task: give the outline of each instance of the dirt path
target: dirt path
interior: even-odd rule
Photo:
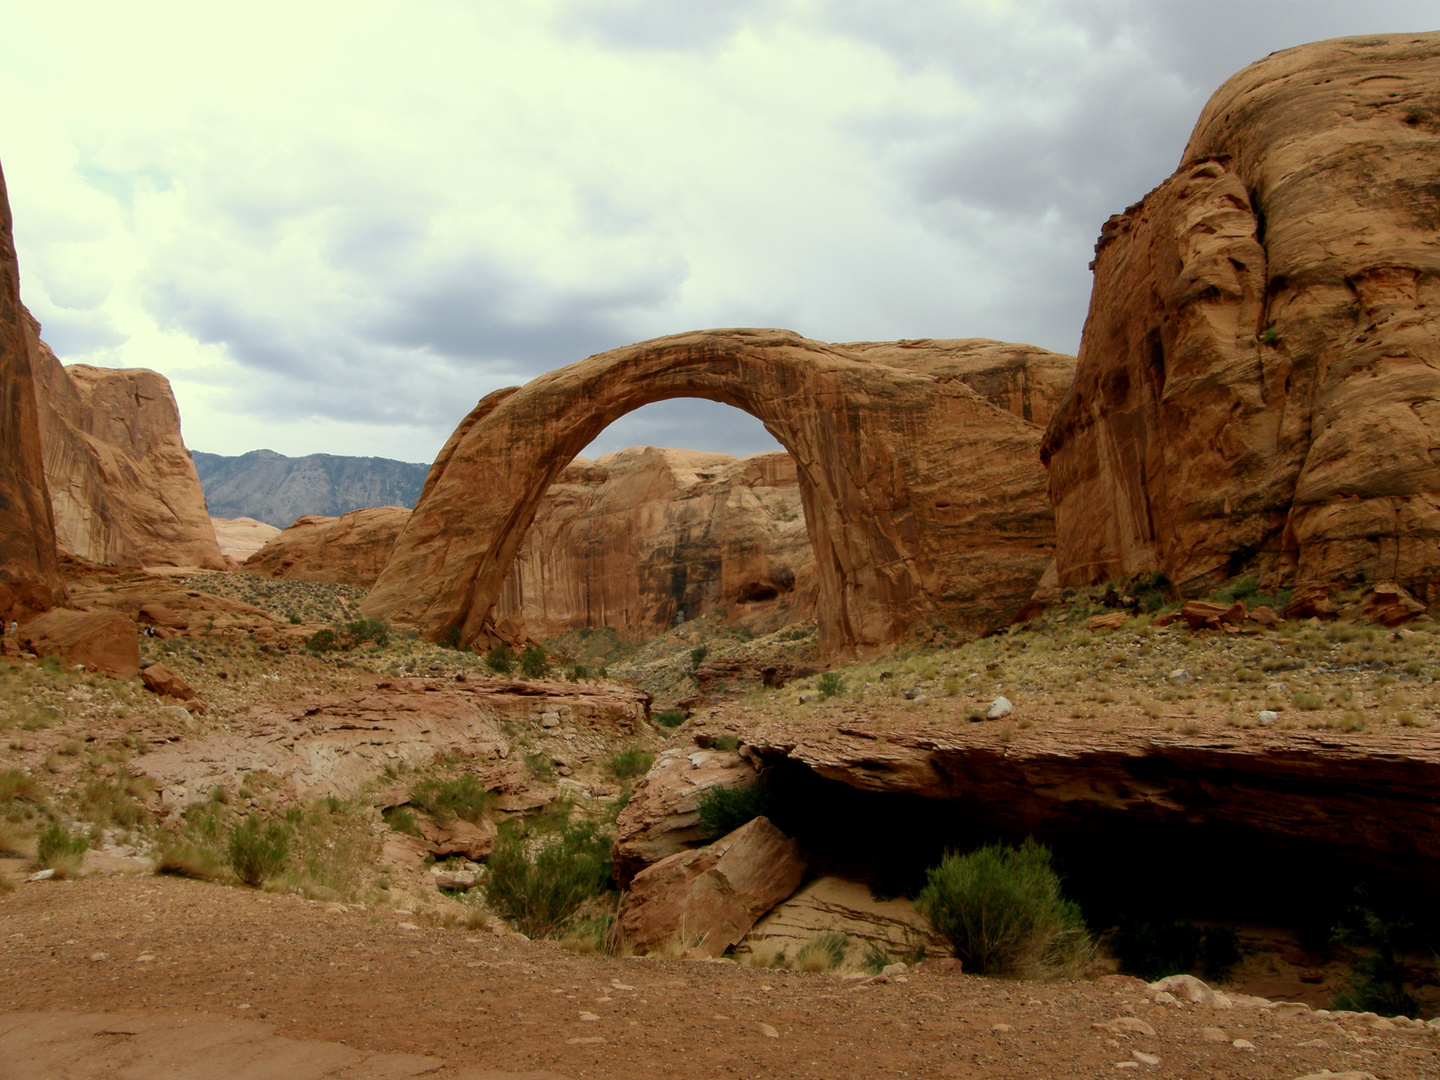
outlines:
[[[1334,1019],[1282,1008],[1215,1010],[1195,1005],[1156,1005],[1134,984],[1040,984],[928,973],[863,988],[833,976],[747,969],[731,964],[585,957],[524,939],[413,925],[402,912],[334,905],[168,878],[118,876],[29,884],[0,899],[0,1077],[118,1075],[93,1069],[107,1054],[133,1062],[141,1036],[172,1054],[194,1044],[189,1066],[124,1075],[243,1076],[202,1038],[162,1035],[188,1025],[247,1020],[255,1076],[430,1076],[455,1078],[538,1073],[559,1077],[860,1076],[1064,1078],[1125,1075],[1118,1062],[1140,1075],[1287,1080],[1320,1071],[1364,1070],[1379,1078],[1440,1077],[1440,1037],[1430,1030],[1374,1030],[1359,1018]],[[1128,1014],[1154,1028],[1154,1036],[1094,1028]],[[266,1054],[272,1062],[309,1060],[305,1070],[265,1072]],[[72,1041],[75,1069],[54,1069],[55,1053]],[[301,1048],[286,1040],[318,1040],[350,1049]],[[110,1035],[119,1015],[143,1030]],[[1227,1041],[1205,1041],[1205,1027],[1222,1028]],[[434,1060],[367,1058],[366,1054],[417,1055]],[[56,1013],[108,1014],[87,1022]],[[1136,1053],[1160,1059],[1143,1065]]]

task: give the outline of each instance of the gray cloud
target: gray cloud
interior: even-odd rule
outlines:
[[[608,45],[625,48],[670,49],[692,49],[713,47],[733,35],[747,19],[774,5],[761,0],[705,0],[693,3],[678,3],[673,0],[571,0],[560,8],[556,24],[564,31],[591,35]]]

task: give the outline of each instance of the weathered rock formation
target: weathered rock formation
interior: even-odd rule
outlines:
[[[1083,584],[1158,570],[1188,589],[1252,568],[1272,583],[1394,580],[1431,603],[1440,598],[1440,468],[1432,450],[1440,439],[1440,210],[1433,177],[1440,132],[1440,33],[1338,39],[1279,52],[1241,71],[1219,89],[1201,115],[1177,172],[1138,204],[1106,222],[1096,250],[1094,289],[1073,387],[1050,424],[1043,448],[1058,525],[1057,567],[1060,584]]]
[[[83,611],[55,608],[31,619],[20,627],[19,642],[24,648],[38,656],[57,656],[72,664],[120,678],[132,677],[139,669],[138,628],[133,620],[116,611]]]
[[[757,416],[796,460],[805,518],[816,561],[821,649],[828,655],[872,652],[934,622],[976,633],[1006,622],[1027,602],[1051,555],[1052,531],[1038,451],[1041,429],[1022,415],[1049,396],[1066,359],[1041,350],[995,343],[917,342],[849,347],[828,345],[776,330],[727,330],[676,335],[601,354],[484,399],[457,429],[433,466],[417,508],[362,611],[421,629],[436,640],[457,629],[463,645],[497,640],[494,612],[509,570],[544,494],[581,449],[617,417],[650,402],[689,395],[731,404]]]
[[[781,955],[792,962],[800,950],[822,933],[843,934],[854,948],[874,947],[896,957],[916,954],[922,946],[930,956],[946,957],[951,951],[950,943],[934,933],[910,900],[902,896],[878,900],[866,884],[828,875],[814,879],[759,919],[735,950],[737,956],[752,955],[761,960],[777,960]]]
[[[241,570],[266,576],[346,583],[370,588],[390,557],[397,538],[412,513],[408,509],[387,506],[356,510],[338,517],[305,516],[298,519],[244,561]]]
[[[503,585],[493,616],[498,624],[522,625],[530,636],[540,638],[580,627],[613,627],[628,639],[651,637],[670,628],[677,620],[721,612],[731,623],[761,634],[814,615],[816,574],[793,459],[783,451],[737,459],[729,455],[636,446],[592,461],[577,457],[546,492]]]
[[[249,517],[228,519],[211,517],[211,522],[222,555],[237,562],[243,562],[258,551],[270,540],[280,535],[281,529]]]
[[[19,296],[19,276],[7,190],[0,173],[0,618],[11,620],[47,610],[67,598],[59,571],[51,508],[45,482],[33,372],[26,336],[27,317]]]
[[[798,845],[763,817],[758,817],[704,848],[677,853],[647,868],[633,879],[617,924],[620,937],[627,946],[642,954],[673,941],[688,954],[718,957],[741,940],[759,917],[789,896],[799,886],[807,866]]]
[[[60,547],[90,562],[123,565],[170,565],[225,569],[196,472],[181,436],[179,411],[167,379],[146,369],[105,369],[82,365],[63,366],[39,336],[40,325],[27,317],[27,336],[38,389],[39,417],[47,483],[52,503],[57,541]]]

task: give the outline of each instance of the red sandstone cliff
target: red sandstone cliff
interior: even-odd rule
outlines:
[[[1433,177],[1440,136],[1440,33],[1326,41],[1276,53],[1227,80],[1203,111],[1177,172],[1140,203],[1106,222],[1096,252],[1094,289],[1072,390],[1052,420],[1042,446],[1057,523],[1057,569],[1061,584],[1084,584],[1157,569],[1191,589],[1251,568],[1275,583],[1398,580],[1434,603],[1440,576],[1440,327],[1440,211]]]
[[[11,214],[4,178],[0,172],[0,617],[13,620],[66,602],[66,592],[59,571],[50,503],[45,482],[34,381],[26,334],[28,316],[20,302],[18,265],[13,239]]]
[[[128,565],[190,565],[216,569],[225,568],[193,462],[181,438],[179,411],[169,383],[163,376],[145,369],[105,369],[82,365],[63,366],[39,336],[39,325],[26,314],[26,330],[38,391],[40,432],[57,539],[60,547],[94,563]]]
[[[303,516],[269,540],[242,563],[241,570],[266,576],[341,583],[371,587],[389,558],[399,534],[411,514],[404,507],[378,507],[357,510],[338,517],[314,515]]]

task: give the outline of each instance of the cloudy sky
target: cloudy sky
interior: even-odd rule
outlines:
[[[173,381],[191,448],[232,455],[263,446],[293,455],[322,451],[428,461],[479,396],[605,349],[699,326],[783,326],[822,340],[985,336],[1075,351],[1088,298],[1090,251],[1103,219],[1141,197],[1173,170],[1204,100],[1232,72],[1276,49],[1337,35],[1440,29],[1440,1],[1264,0],[442,0],[218,4],[0,0],[0,151],[15,216],[24,298],[63,361],[155,368]],[[591,453],[643,442],[745,453],[774,446],[758,423],[726,407],[682,401],[647,407],[612,425]]]

